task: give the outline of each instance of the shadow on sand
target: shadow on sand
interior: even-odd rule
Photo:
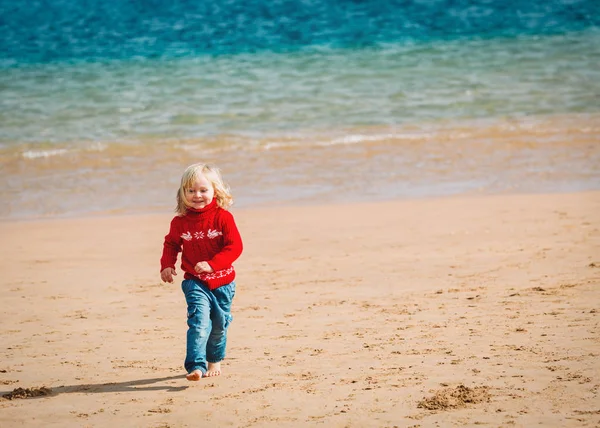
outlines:
[[[10,392],[1,392],[0,396],[8,399],[7,395],[14,395],[14,398],[45,398],[67,393],[107,393],[124,392],[155,391],[164,390],[170,392],[182,391],[188,388],[188,386],[153,385],[154,384],[177,379],[185,379],[184,375],[172,376],[157,378],[135,380],[115,383],[92,384],[70,385],[47,388],[30,388],[26,389],[18,388]],[[45,390],[49,392],[36,394],[36,391]],[[17,390],[23,391],[19,394],[16,394]]]

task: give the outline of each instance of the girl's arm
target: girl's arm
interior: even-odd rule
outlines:
[[[161,266],[161,272],[168,268],[172,268],[174,271],[177,258],[178,254],[181,250],[181,238],[180,234],[178,230],[177,223],[178,218],[176,217],[171,221],[169,233],[165,236],[162,255],[160,262]]]
[[[221,228],[223,235],[223,247],[212,259],[207,261],[214,271],[225,269],[231,266],[236,259],[241,255],[243,248],[242,239],[232,214],[227,211],[223,211],[221,215]]]

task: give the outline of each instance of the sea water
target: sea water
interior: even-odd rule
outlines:
[[[539,192],[595,189],[600,188],[600,2],[580,0],[530,1],[250,1],[176,2],[66,1],[24,2],[0,0],[0,218],[58,216],[104,212],[139,212],[170,209],[182,170],[191,163],[206,161],[220,166],[240,206],[332,202],[510,191]]]

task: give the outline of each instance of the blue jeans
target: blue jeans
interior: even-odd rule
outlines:
[[[187,303],[187,321],[188,325],[186,355],[184,366],[188,373],[198,369],[204,374],[207,370],[207,362],[214,363],[219,362],[225,358],[227,335],[227,328],[232,320],[231,305],[235,292],[235,281],[211,291],[200,281],[187,279],[182,282],[182,287]]]

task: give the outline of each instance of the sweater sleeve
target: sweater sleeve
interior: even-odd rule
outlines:
[[[177,216],[171,221],[169,233],[165,236],[162,255],[160,262],[161,266],[161,272],[166,268],[170,267],[174,269],[178,254],[181,250],[181,239],[179,231],[177,226],[178,220]]]
[[[241,237],[232,214],[227,211],[222,211],[220,218],[223,235],[223,247],[212,259],[208,261],[209,265],[216,271],[225,269],[231,266],[236,259],[241,255],[243,248]]]

